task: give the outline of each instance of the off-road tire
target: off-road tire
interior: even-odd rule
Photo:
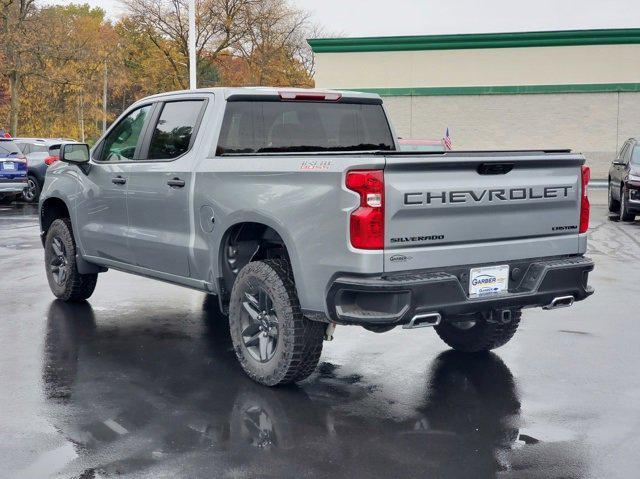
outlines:
[[[92,294],[96,285],[98,274],[79,274],[76,262],[76,246],[73,235],[71,223],[68,218],[54,220],[47,232],[45,243],[45,265],[47,277],[51,291],[58,298],[65,301],[81,301],[89,298]],[[58,284],[54,279],[50,266],[52,257],[54,253],[52,245],[54,238],[60,238],[64,246],[66,262],[66,272],[67,276],[65,280],[62,284]]]
[[[475,325],[468,329],[461,329],[448,322],[444,322],[435,327],[436,332],[445,343],[457,351],[472,353],[492,350],[504,345],[513,337],[518,327],[521,317],[521,311],[512,312],[511,322],[505,324],[496,322],[489,322],[478,314],[475,320]]]
[[[620,199],[621,197],[619,211],[620,221],[629,222],[635,220],[635,214],[628,211],[628,192],[626,197],[625,194],[625,189],[626,188],[622,187],[620,193]]]
[[[608,212],[618,214],[620,210],[620,201],[613,198],[613,186],[609,180],[608,185]]]
[[[314,371],[318,363],[322,349],[325,324],[309,320],[302,314],[290,267],[287,261],[278,259],[250,262],[239,272],[232,289],[229,307],[229,319],[230,333],[236,355],[245,372],[255,381],[264,385],[273,386],[291,383],[303,380]],[[276,314],[278,323],[278,340],[273,357],[266,362],[260,362],[250,355],[243,341],[241,317],[243,297],[249,283],[259,285],[269,296]]]

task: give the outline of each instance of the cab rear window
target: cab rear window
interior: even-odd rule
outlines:
[[[299,152],[394,150],[394,144],[391,132],[382,105],[378,104],[340,102],[260,101],[231,101],[227,103],[217,150],[217,155],[232,154]]]

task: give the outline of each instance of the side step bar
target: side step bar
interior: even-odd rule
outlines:
[[[442,318],[440,314],[436,312],[431,313],[418,314],[413,317],[409,323],[403,325],[403,329],[412,329],[436,326],[440,324]]]

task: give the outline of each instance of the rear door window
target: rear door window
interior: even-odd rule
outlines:
[[[200,100],[189,100],[185,101],[166,102],[163,107],[153,131],[149,146],[148,159],[153,160],[165,160],[174,159],[184,154],[190,149],[204,101]]]
[[[339,102],[251,101],[228,101],[217,149],[217,155],[237,153],[355,151],[394,150],[394,144],[391,132],[381,104],[355,103]]]

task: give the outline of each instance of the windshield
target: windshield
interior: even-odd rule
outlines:
[[[0,140],[0,157],[13,157],[21,155],[21,152],[13,140]]]
[[[368,104],[320,102],[264,101],[232,101],[227,103],[217,151],[218,155],[234,153],[305,152],[394,150],[394,144],[384,111],[380,104]]]
[[[640,166],[640,146],[635,146],[631,159],[631,163],[635,165]]]

